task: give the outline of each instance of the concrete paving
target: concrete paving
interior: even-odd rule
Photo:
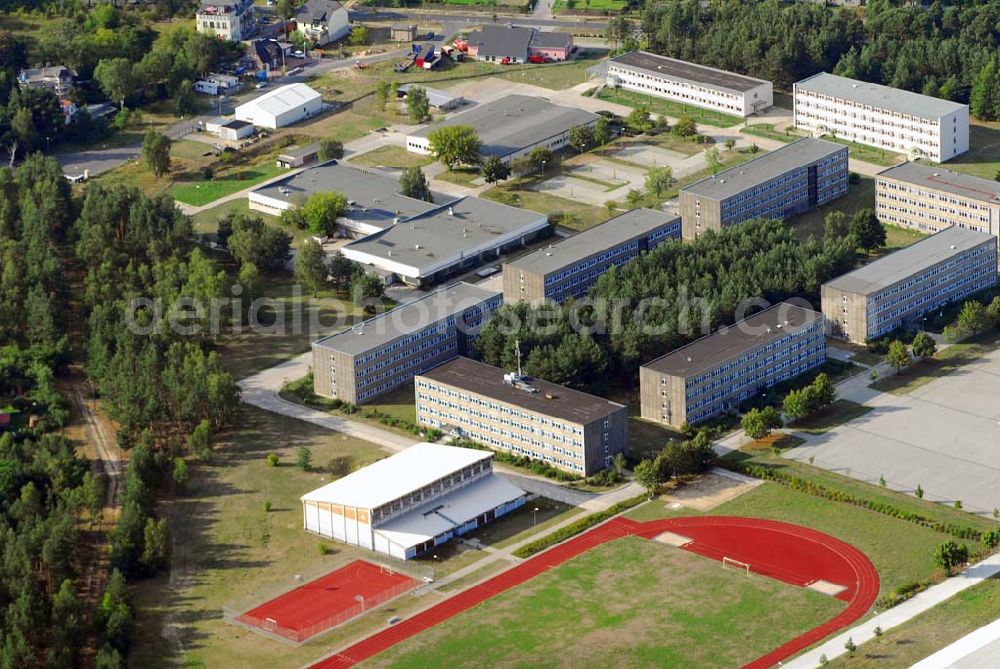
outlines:
[[[986,356],[905,395],[882,393],[867,387],[869,381],[866,373],[851,379],[851,384],[839,389],[841,396],[872,406],[870,412],[824,434],[807,438],[807,443],[789,451],[786,456],[800,461],[812,457],[814,465],[875,484],[884,476],[889,488],[912,494],[918,485],[925,491],[924,499],[945,503],[961,501],[964,510],[989,516],[1000,504],[1000,486],[996,485],[1000,470],[1000,401],[1000,349]]]

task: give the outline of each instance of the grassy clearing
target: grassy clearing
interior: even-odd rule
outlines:
[[[623,0],[556,0],[552,10],[554,14],[561,14],[565,13],[572,14],[580,12],[596,11],[605,12],[620,12],[627,7],[627,3]]]
[[[563,502],[542,497],[538,497],[511,513],[503,517],[503,522],[487,525],[466,536],[477,539],[486,545],[496,548],[503,548],[523,541],[571,517],[578,515],[583,510]]]
[[[924,516],[938,522],[969,526],[979,530],[988,530],[994,527],[993,521],[953,507],[919,499],[914,496],[873,485],[813,466],[803,461],[794,460],[774,454],[770,449],[755,451],[745,449],[727,455],[725,459],[744,463],[761,465],[853,496],[867,499],[877,503],[891,505],[905,511]],[[847,505],[834,502],[825,502],[831,506],[838,507]],[[874,514],[880,518],[900,522],[878,514]],[[874,513],[865,511],[866,515]]]
[[[822,434],[837,426],[859,417],[871,411],[871,407],[866,406],[844,399],[839,399],[815,414],[806,418],[787,425],[791,429],[809,434]]]
[[[870,163],[881,166],[888,167],[903,161],[906,157],[901,154],[849,141],[830,135],[823,135],[822,138],[848,147],[850,158],[861,161]]]
[[[847,194],[823,205],[789,218],[785,222],[794,228],[796,235],[800,240],[805,241],[811,236],[821,241],[824,234],[824,218],[833,211],[841,211],[849,218],[862,209],[874,207],[875,183],[873,178],[862,175],[860,183],[849,186]]]
[[[697,107],[676,101],[658,98],[631,91],[605,88],[598,94],[597,98],[606,101],[634,108],[643,104],[650,112],[676,118],[687,116],[693,118],[697,123],[716,127],[725,128],[744,123],[744,118]]]
[[[415,396],[413,383],[411,382],[377,397],[376,401],[371,404],[365,405],[365,408],[378,411],[412,423],[416,423]]]
[[[565,217],[561,224],[573,229],[582,230],[607,220],[610,216],[605,208],[597,207],[545,193],[527,190],[526,187],[537,180],[533,178],[523,178],[509,181],[484,191],[481,197],[510,205],[535,211],[552,213],[561,212]]]
[[[970,118],[970,132],[969,151],[950,160],[944,166],[949,169],[974,175],[993,181],[1000,170],[1000,123],[995,122],[989,123]],[[926,161],[920,161],[930,165],[934,165]]]
[[[981,357],[1000,346],[1000,334],[995,329],[980,334],[959,343],[952,345],[936,354],[934,358],[921,360],[893,375],[876,380],[869,386],[875,389],[899,395],[907,394],[925,385],[933,380],[949,374]]]
[[[322,292],[317,299],[308,294],[299,294],[296,283],[290,275],[282,273],[261,277],[260,295],[275,300],[274,306],[262,308],[259,319],[263,329],[273,325],[274,333],[251,332],[248,327],[240,334],[228,332],[218,338],[220,355],[228,370],[240,379],[275,365],[309,350],[311,342],[321,333],[348,326],[364,318],[362,310],[350,301],[328,292]],[[294,331],[294,311],[301,310],[301,327]],[[284,327],[279,327],[281,321],[274,320],[277,313],[284,319]]]
[[[740,131],[741,133],[783,142],[788,143],[805,136],[805,134],[793,127],[789,126],[779,131],[775,129],[773,124],[767,123],[758,123],[744,126]]]
[[[401,644],[370,660],[369,667],[481,666],[484,656],[495,666],[563,667],[563,658],[584,658],[590,666],[678,666],[723,667],[739,666],[837,613],[844,605],[837,600],[762,577],[722,569],[713,561],[641,538],[629,537],[599,546],[539,576]],[[739,635],[718,635],[719,628],[740,629]],[[573,611],[573,624],[566,624],[568,611]]]
[[[866,347],[850,343],[841,339],[828,338],[827,343],[828,347],[836,348],[850,353],[852,362],[863,365],[870,366],[876,365],[882,361],[882,357],[877,354],[870,352]]]
[[[421,167],[435,162],[431,156],[427,156],[410,152],[403,147],[393,145],[384,146],[364,154],[349,157],[348,161],[353,164],[361,166],[397,168],[402,169],[414,167]]]
[[[880,595],[884,596],[902,586],[943,577],[943,571],[935,564],[933,553],[938,544],[955,539],[950,535],[847,504],[837,503],[790,489],[772,482],[766,482],[741,496],[717,507],[712,511],[712,515],[736,515],[768,518],[799,524],[826,532],[855,546],[864,552],[874,564],[880,576]],[[977,543],[967,542],[971,551],[980,547]],[[966,524],[974,524],[970,518]],[[754,457],[769,457],[763,454]]]
[[[170,189],[170,193],[176,200],[195,206],[202,206],[210,203],[220,198],[253,186],[266,180],[282,174],[286,171],[269,161],[256,166],[236,170],[226,176],[210,180],[190,183],[178,183]]]
[[[244,405],[234,428],[217,436],[215,464],[194,466],[187,493],[163,504],[161,510],[169,519],[174,541],[174,576],[136,582],[135,593],[138,636],[130,659],[137,666],[165,666],[185,664],[271,668],[278,666],[298,666],[319,655],[325,645],[307,644],[296,649],[223,622],[221,609],[229,602],[248,597],[263,600],[294,585],[294,573],[314,576],[366,555],[368,551],[329,542],[333,555],[319,556],[320,539],[302,530],[300,495],[331,480],[331,473],[320,469],[306,473],[293,465],[297,447],[304,446],[311,449],[313,462],[321,468],[335,458],[348,458],[354,468],[386,456],[376,445]],[[390,614],[388,609],[381,609],[321,638],[323,644],[381,626]],[[271,451],[279,455],[282,465],[269,467],[265,456]],[[401,604],[411,606],[419,600],[405,597]],[[262,507],[267,499],[273,504],[269,514]]]
[[[434,177],[433,180],[439,180],[465,187],[472,188],[477,187],[473,182],[481,176],[477,169],[469,168],[457,168],[450,170],[445,170]]]
[[[293,246],[297,246],[306,239],[312,237],[312,232],[281,224],[279,217],[258,211],[251,211],[247,200],[240,198],[201,211],[192,217],[194,231],[210,241],[216,241],[217,224],[220,219],[232,212],[241,213],[253,217],[259,217],[266,223],[279,227],[292,236],[293,240]]]
[[[870,641],[860,646],[854,659],[842,656],[831,661],[827,666],[833,668],[865,669],[879,667],[901,667],[910,666],[968,634],[1000,617],[1000,579],[993,578],[976,585],[899,626],[886,632],[880,641]]]
[[[661,424],[641,418],[637,414],[629,417],[629,446],[628,455],[634,460],[656,457],[670,441],[684,440],[683,435]]]

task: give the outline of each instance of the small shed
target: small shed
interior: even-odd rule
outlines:
[[[406,42],[411,42],[417,39],[417,25],[408,25],[404,26],[400,25],[395,25],[391,27],[390,36],[391,41]]]
[[[405,97],[410,89],[414,87],[423,88],[427,95],[429,104],[438,110],[447,111],[455,109],[462,105],[465,101],[463,97],[458,95],[454,95],[448,91],[421,86],[418,84],[400,84],[397,89],[397,94],[401,97]]]
[[[206,131],[228,141],[238,141],[253,135],[254,129],[253,124],[243,121],[224,117],[220,117],[207,122],[205,127]]]
[[[319,143],[315,142],[304,146],[298,147],[294,147],[284,152],[277,157],[276,163],[278,167],[289,169],[298,167],[318,160]]]

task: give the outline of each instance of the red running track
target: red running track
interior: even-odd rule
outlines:
[[[387,597],[397,595],[418,585],[417,581],[403,574],[385,571],[381,567],[362,560],[356,560],[343,567],[281,595],[237,617],[237,621],[267,630],[297,641],[301,641],[344,619],[360,614],[365,607],[379,604]],[[275,621],[274,627],[266,627],[267,620]],[[362,596],[366,602],[363,606],[357,596]]]
[[[719,516],[666,519],[640,523],[619,517],[540,554],[499,575],[444,601],[314,664],[310,669],[341,669],[350,667],[405,640],[590,549],[611,540],[632,535],[652,538],[667,530],[694,540],[683,549],[717,560],[727,557],[749,564],[753,571],[800,587],[821,579],[847,588],[837,596],[848,606],[835,617],[746,665],[743,669],[763,669],[793,655],[846,626],[866,613],[877,597],[879,582],[877,572],[865,555],[852,546],[833,537],[805,527],[764,519]]]

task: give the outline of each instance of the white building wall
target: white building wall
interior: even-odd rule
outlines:
[[[743,92],[715,87],[702,83],[672,78],[662,74],[651,72],[640,72],[609,62],[608,66],[607,85],[652,96],[676,101],[702,108],[745,117],[773,106],[773,85],[769,82],[762,82],[759,86]]]
[[[968,110],[967,106],[941,118],[925,118],[868,106],[842,98],[835,98],[799,88],[796,83],[793,100],[795,126],[816,135],[831,134],[842,139],[914,157],[923,157],[939,164],[969,150]]]

